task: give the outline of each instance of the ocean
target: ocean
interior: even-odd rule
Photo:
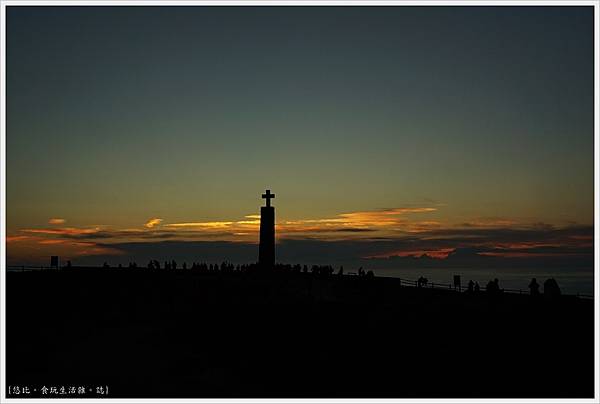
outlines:
[[[522,290],[524,294],[529,292],[528,286],[532,278],[536,278],[542,293],[544,281],[549,278],[555,278],[563,294],[580,294],[594,296],[594,269],[542,268],[536,269],[528,268],[494,269],[470,268],[459,269],[453,268],[428,268],[424,269],[372,269],[376,276],[395,277],[410,280],[416,280],[421,276],[427,278],[429,282],[444,284],[453,284],[453,275],[460,275],[462,288],[466,288],[470,279],[478,283],[483,290],[487,283],[494,278],[498,278],[500,287],[505,289]]]

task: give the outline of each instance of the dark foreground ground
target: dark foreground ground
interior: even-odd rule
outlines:
[[[42,396],[41,387],[55,387],[57,396],[64,385],[67,397],[77,397],[72,388],[86,387],[86,397],[383,397],[594,397],[594,324],[593,301],[564,296],[557,300],[505,294],[494,298],[484,293],[473,295],[441,290],[400,287],[395,279],[381,278],[335,277],[323,280],[304,273],[259,277],[241,273],[209,274],[186,271],[154,272],[147,270],[67,270],[55,272],[7,273],[7,386],[30,389],[29,397]]]

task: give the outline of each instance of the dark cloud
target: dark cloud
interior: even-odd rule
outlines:
[[[278,261],[287,263],[347,265],[351,267],[361,265],[374,268],[481,267],[497,268],[502,267],[593,267],[593,227],[578,226],[561,229],[469,229],[456,232],[447,230],[394,239],[382,239],[327,241],[315,239],[280,239],[276,247]],[[187,241],[165,240],[118,243],[97,243],[99,247],[111,248],[119,251],[122,255],[79,257],[80,264],[97,264],[105,261],[126,263],[132,260],[144,265],[149,259],[165,260],[218,262],[226,260],[236,263],[256,262],[259,247],[255,244],[220,241]],[[433,259],[425,253],[451,249],[446,259]],[[401,256],[411,251],[412,256]]]
[[[308,237],[279,239],[276,248],[278,261],[289,263],[347,265],[377,268],[458,267],[494,267],[593,266],[593,226],[577,225],[561,228],[539,223],[518,228],[497,227],[477,227],[439,228],[413,233],[400,232],[396,237],[368,237],[359,239],[329,240]],[[40,233],[50,238],[73,240],[78,243],[87,243],[84,248],[97,247],[93,255],[75,257],[79,264],[100,264],[105,261],[125,264],[133,260],[143,265],[151,259],[165,260],[218,262],[226,260],[236,263],[256,262],[258,245],[246,242],[193,240],[198,233],[191,230],[101,230],[89,232],[76,229],[47,229],[48,234]],[[368,233],[373,230],[367,228],[341,227],[334,231],[341,233]],[[204,238],[208,235],[217,238],[231,233],[216,230],[210,233],[202,232],[200,236]],[[101,253],[105,250],[111,251],[111,255]],[[118,239],[134,241],[119,242]]]

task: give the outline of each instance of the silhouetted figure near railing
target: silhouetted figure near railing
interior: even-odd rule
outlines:
[[[539,285],[536,280],[536,278],[532,278],[532,279],[529,285],[528,286],[530,290],[530,295],[533,296],[538,296],[539,294]]]
[[[107,269],[105,268],[110,268],[109,264],[106,262],[104,262],[103,267],[103,268]]]
[[[422,276],[417,280],[417,287],[420,288],[428,285],[428,279]]]
[[[343,276],[344,274],[344,270],[343,266],[340,266],[340,268],[338,272],[339,277],[340,276]]]
[[[68,259],[66,267],[69,269],[72,267],[71,261],[69,260]]]
[[[486,287],[486,291],[491,294],[498,294],[502,291],[501,290],[499,286],[499,282],[497,278],[496,278],[492,281],[488,282],[487,286]]]
[[[544,283],[544,296],[550,297],[551,298],[555,298],[561,295],[561,291],[556,280],[553,278],[549,278],[551,279],[547,279]]]
[[[480,286],[478,282],[476,280],[474,288],[475,293],[481,292],[480,291]]]
[[[471,279],[468,283],[468,287],[466,291],[468,294],[469,292],[469,294],[474,292],[474,287],[475,285],[473,281]]]
[[[171,264],[171,268],[174,270],[177,269],[177,264],[175,260],[172,260]]]

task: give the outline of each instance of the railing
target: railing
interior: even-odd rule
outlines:
[[[48,270],[59,269],[58,267],[38,266],[6,266],[7,271],[8,270],[15,271],[20,271],[24,272],[25,271],[44,270]]]
[[[453,290],[458,292],[462,292],[462,288],[449,283],[436,283],[427,281],[422,283],[421,288],[423,288]],[[48,270],[62,269],[63,267],[33,266],[6,266],[7,270],[25,272],[25,271]],[[401,278],[395,278],[399,280],[400,286],[409,286],[419,288],[419,281]],[[523,294],[529,294],[529,291],[521,289],[515,289],[505,288],[500,290],[504,292],[522,295]],[[579,298],[588,299],[594,299],[593,295],[578,293],[575,296]],[[358,276],[358,274],[354,272],[348,272],[347,275],[351,275]],[[485,293],[486,289],[483,286],[480,290]]]
[[[462,291],[462,287],[447,283],[436,283],[427,281],[422,283],[421,288],[440,289],[444,289],[458,291]],[[400,286],[410,286],[414,287],[419,288],[419,281],[399,278],[400,282]],[[523,294],[529,295],[531,293],[529,291],[521,289],[516,289],[504,288],[500,291],[504,292],[522,295]],[[588,299],[592,299],[595,297],[592,295],[577,293],[576,296],[580,298]],[[483,287],[479,291],[485,292],[487,288]],[[466,290],[468,288],[463,288]]]

